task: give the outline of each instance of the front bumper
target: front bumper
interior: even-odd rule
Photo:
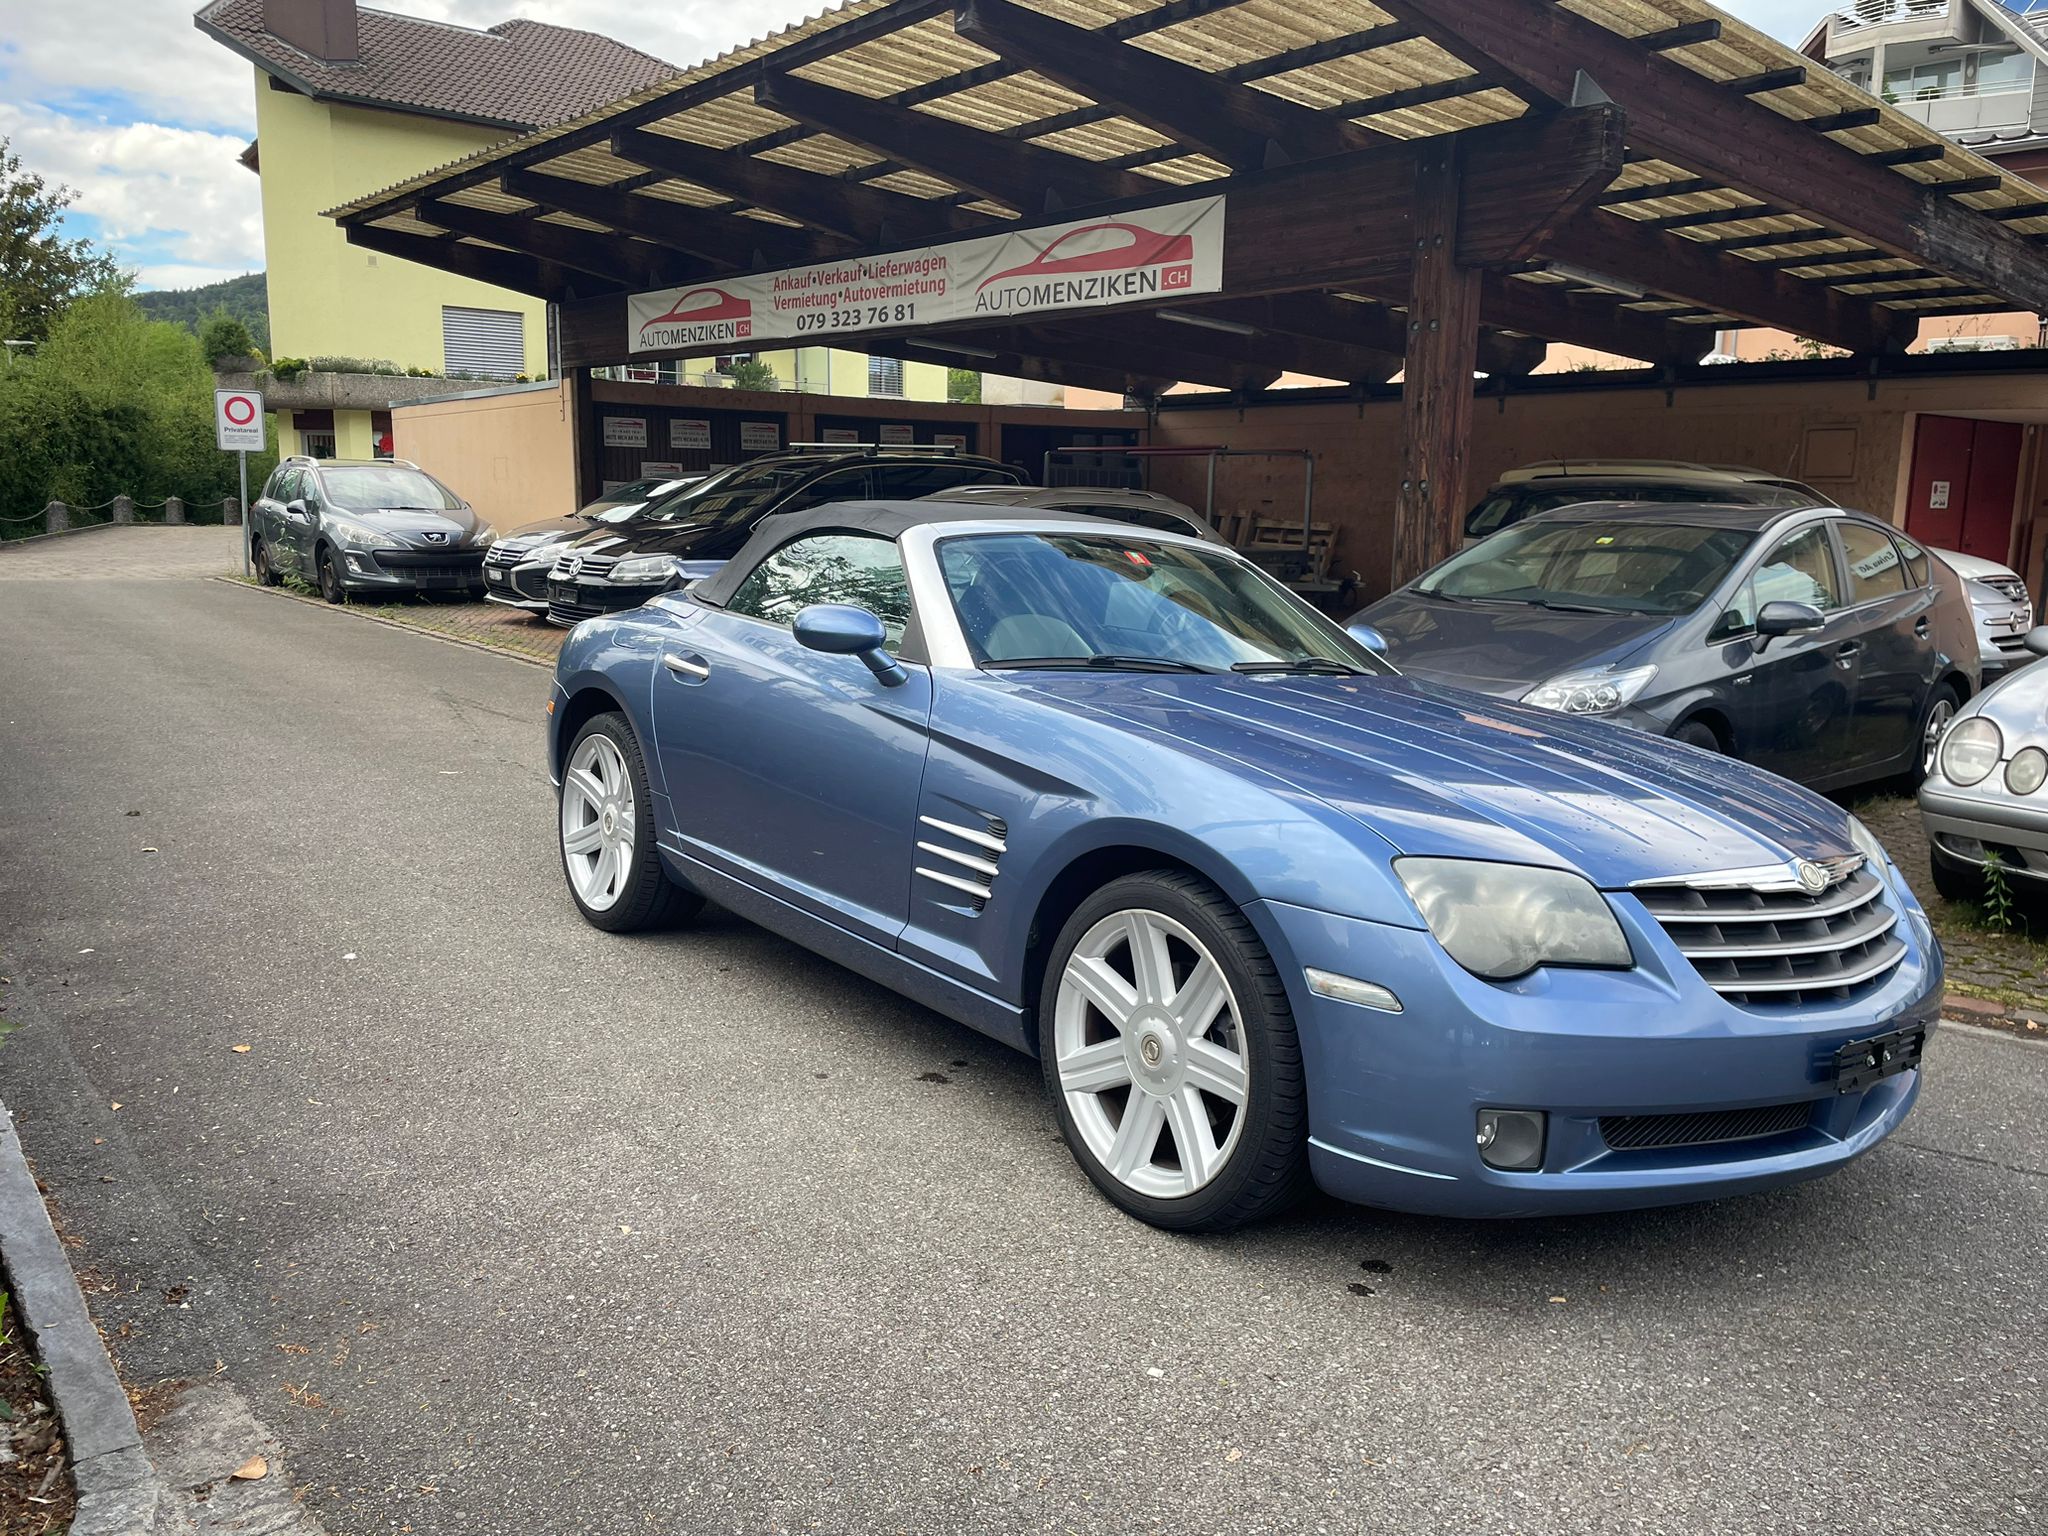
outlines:
[[[550,578],[546,583],[546,610],[549,621],[557,626],[570,627],[587,619],[624,611],[641,606],[675,585],[674,581],[626,586],[603,582],[579,581],[557,581]]]
[[[2023,798],[2002,790],[2002,767],[1985,781],[1985,785],[1962,790],[1940,777],[1930,778],[1920,790],[1919,805],[1930,845],[1936,856],[1955,866],[1983,867],[1987,848],[1997,853],[2006,872],[2048,881],[2048,788]]]
[[[1640,905],[1623,896],[1613,901],[1639,962],[1630,972],[1545,968],[1511,984],[1483,982],[1449,960],[1431,934],[1270,903],[1257,903],[1257,915],[1291,981],[1313,966],[1393,989],[1405,1011],[1384,1013],[1291,989],[1309,1085],[1312,1169],[1325,1191],[1362,1204],[1433,1214],[1496,1217],[1611,1210],[1680,1203],[1760,1190],[1828,1174],[1874,1146],[1902,1122],[1919,1093],[1920,1071],[1912,1068],[1853,1093],[1836,1092],[1833,1061],[1840,1047],[1910,1026],[1935,1027],[1942,990],[1942,965],[1924,916],[1893,871],[1887,879],[1907,953],[1890,976],[1851,1002],[1742,1007],[1714,993]],[[1698,1145],[1611,1147],[1600,1122],[1617,1117],[1714,1115],[1767,1108],[1797,1121],[1767,1136]],[[1483,1109],[1541,1110],[1548,1118],[1542,1164],[1529,1173],[1494,1170],[1479,1155],[1474,1128]]]
[[[357,549],[339,548],[343,586],[350,591],[471,591],[483,588],[482,568],[486,553],[483,549],[426,550],[422,549]]]
[[[2007,609],[1978,608],[1974,610],[1983,678],[1988,681],[2033,661],[2036,657],[2024,647],[2024,638],[2033,625],[2033,610],[2030,604],[2019,604]]]
[[[545,613],[547,609],[547,575],[554,562],[551,557],[510,563],[495,559],[487,559],[483,568],[486,600],[532,613]]]

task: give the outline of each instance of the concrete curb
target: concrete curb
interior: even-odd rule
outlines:
[[[14,1302],[34,1339],[64,1431],[79,1503],[70,1536],[141,1536],[156,1524],[162,1494],[128,1400],[93,1321],[24,1156],[10,1113],[0,1104],[0,1266]]]
[[[280,588],[264,587],[231,575],[221,575],[209,579],[271,598],[279,598],[312,607],[319,610],[378,624],[397,631],[475,650],[487,654],[552,671],[555,663],[471,638],[443,633],[426,628],[386,619],[348,604],[335,605],[318,598],[306,597]]]

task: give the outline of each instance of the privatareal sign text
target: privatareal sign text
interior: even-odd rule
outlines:
[[[1209,293],[1221,290],[1225,197],[1219,196],[925,247],[629,296],[628,347],[634,353],[712,349],[753,350],[764,342],[987,320],[992,323],[1023,314],[1104,308],[1164,297]]]

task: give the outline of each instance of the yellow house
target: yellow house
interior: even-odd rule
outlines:
[[[195,25],[253,65],[258,133],[242,160],[261,177],[272,357],[348,360],[456,378],[544,377],[551,371],[548,306],[541,300],[351,244],[322,212],[369,189],[394,184],[536,127],[572,118],[678,73],[665,62],[589,31],[517,19],[481,30],[359,6],[355,0],[214,0],[195,15]],[[389,403],[440,388],[345,366],[269,386],[282,451],[357,458],[389,450]],[[806,348],[761,356],[784,389],[943,401],[947,388],[944,368]]]

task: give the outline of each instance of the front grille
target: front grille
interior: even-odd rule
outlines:
[[[481,569],[485,556],[484,551],[381,549],[374,552],[374,558],[380,566],[397,575],[414,576],[432,573],[453,578],[473,578]]]
[[[516,547],[501,543],[492,547],[486,557],[485,563],[490,566],[508,568],[512,567],[527,559],[532,552],[530,547],[520,546]]]
[[[606,555],[571,554],[562,556],[551,569],[550,576],[557,580],[569,579],[591,581],[605,579],[621,557]]]
[[[1801,1101],[1750,1109],[1686,1114],[1623,1116],[1603,1116],[1600,1120],[1601,1135],[1609,1149],[1622,1150],[1701,1146],[1755,1140],[1788,1134],[1810,1124],[1815,1101]]]
[[[2016,576],[1989,576],[1978,578],[1981,584],[1999,592],[2002,596],[2015,603],[2020,604],[2029,602],[2029,594],[2023,581]]]
[[[1851,999],[1879,985],[1902,960],[1906,948],[1894,931],[1900,918],[1884,901],[1884,884],[1872,870],[1860,866],[1817,895],[1767,882],[1764,886],[1721,886],[1711,882],[1639,888],[1634,892],[1712,988],[1739,1005],[1758,1006]]]

